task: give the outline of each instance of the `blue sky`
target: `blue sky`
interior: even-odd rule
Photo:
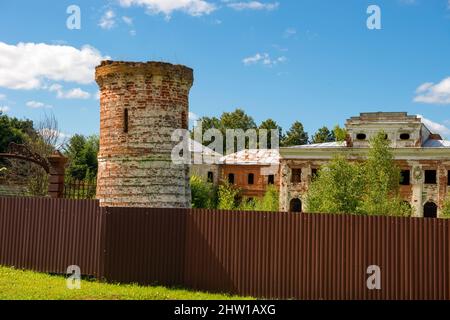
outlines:
[[[46,113],[54,113],[58,120],[61,131],[69,135],[77,133],[89,134],[98,133],[99,113],[98,89],[93,79],[93,68],[102,58],[109,57],[114,60],[159,60],[188,65],[195,70],[195,83],[191,92],[190,111],[200,116],[216,116],[239,107],[244,109],[259,122],[271,117],[287,130],[294,120],[302,121],[310,135],[323,125],[343,124],[348,117],[370,111],[402,111],[423,115],[430,127],[450,139],[450,0],[342,0],[113,0],[66,1],[62,0],[16,1],[0,1],[0,109],[13,116],[38,120]],[[368,5],[377,4],[381,10],[381,30],[369,30],[366,25]],[[67,9],[72,4],[81,8],[81,30],[70,30],[66,27]]]

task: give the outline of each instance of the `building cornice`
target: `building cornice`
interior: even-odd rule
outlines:
[[[306,159],[319,159],[328,160],[338,155],[342,155],[351,159],[366,158],[370,149],[371,148],[351,148],[347,147],[339,148],[280,148],[280,152],[281,158],[285,160]],[[445,160],[450,161],[450,148],[397,148],[392,149],[395,160]]]

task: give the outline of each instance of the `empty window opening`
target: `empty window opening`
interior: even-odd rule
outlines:
[[[357,137],[356,135],[357,140],[366,140],[367,136],[367,135],[363,133],[359,133],[358,135],[357,133]]]
[[[129,112],[128,108],[125,108],[124,111],[123,127],[123,131],[124,133],[128,133],[129,129]]]
[[[403,140],[410,140],[410,134],[406,133],[403,133],[400,135],[400,139]]]
[[[437,184],[437,171],[435,170],[425,170],[425,184]]]
[[[248,183],[249,185],[253,185],[254,183],[254,175],[255,174],[252,173],[248,174]]]
[[[311,178],[313,182],[317,177],[318,175],[318,170],[317,168],[313,168],[312,171]]]
[[[182,111],[181,116],[181,123],[182,129],[188,129],[188,118],[186,116],[186,112],[184,111]]]
[[[269,175],[268,178],[268,184],[270,185],[274,185],[275,183],[275,176],[273,175]]]
[[[410,170],[402,170],[401,173],[400,181],[400,185],[402,185],[406,186],[410,185],[411,175]]]
[[[235,175],[232,173],[231,172],[228,176],[228,181],[230,184],[234,184],[235,182]]]
[[[292,173],[291,182],[296,184],[301,183],[301,179],[302,171],[301,169],[292,169]]]
[[[437,205],[433,202],[427,202],[424,206],[424,217],[427,218],[437,218],[437,213],[438,209]]]
[[[290,212],[298,213],[302,212],[302,203],[300,199],[296,198],[294,199],[292,199],[290,203]]]
[[[207,180],[209,183],[213,183],[214,181],[214,173],[210,171],[209,171],[207,175]]]

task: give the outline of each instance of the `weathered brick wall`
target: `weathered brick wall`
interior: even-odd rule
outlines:
[[[139,63],[104,61],[96,70],[96,80],[100,88],[100,138],[99,167],[97,189],[97,196],[103,206],[154,207],[175,207],[182,208],[190,206],[189,166],[171,163],[171,151],[177,143],[170,140],[174,130],[188,127],[189,93],[193,83],[193,70],[183,66],[157,62]]]

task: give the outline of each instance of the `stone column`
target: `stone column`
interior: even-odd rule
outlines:
[[[424,179],[422,167],[418,164],[414,164],[412,167],[411,188],[412,188],[412,202],[411,204],[414,210],[414,217],[424,217],[423,206],[423,199],[424,183]]]
[[[49,173],[49,180],[48,193],[51,198],[62,198],[64,193],[64,188],[65,166],[68,159],[61,154],[61,153],[57,151],[47,158],[50,165],[49,168],[50,172]]]

